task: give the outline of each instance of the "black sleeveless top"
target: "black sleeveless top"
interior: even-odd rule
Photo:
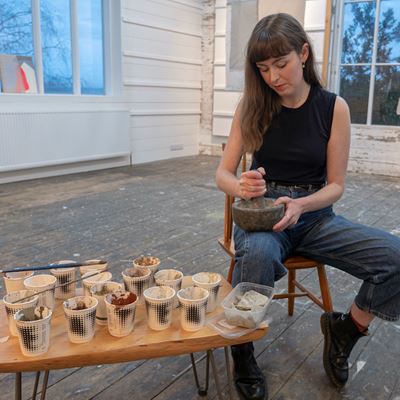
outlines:
[[[304,104],[298,108],[293,109],[282,106],[280,113],[274,117],[271,125],[265,133],[261,148],[254,153],[252,168],[264,167],[266,173],[265,180],[292,184],[318,184],[326,182],[326,152],[332,124],[334,107],[336,95],[316,86],[311,86],[308,97]]]

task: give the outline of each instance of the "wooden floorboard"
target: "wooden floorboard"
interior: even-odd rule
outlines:
[[[215,188],[214,178],[218,157],[196,156],[100,171],[0,185],[0,244],[3,269],[19,265],[45,264],[63,259],[107,258],[114,277],[118,277],[135,256],[151,253],[161,258],[163,268],[177,268],[188,274],[204,270],[227,273],[229,259],[216,242],[223,231],[224,195]],[[320,310],[306,298],[296,300],[294,316],[288,317],[286,300],[274,301],[270,308],[271,321],[269,334],[255,344],[257,359],[268,379],[270,400],[400,400],[400,322],[390,323],[377,320],[372,324],[370,336],[358,342],[351,357],[351,376],[345,388],[338,390],[331,386],[322,367],[322,337],[319,325]],[[95,399],[184,400],[201,399],[196,391],[189,355],[128,363],[51,371],[47,399]],[[349,174],[345,194],[335,207],[336,212],[355,221],[379,227],[400,236],[400,179],[373,175]],[[327,271],[335,309],[346,311],[362,282],[328,266]],[[13,374],[1,374],[0,379],[0,400],[10,400],[14,395]],[[221,385],[227,390],[223,350],[215,351]],[[317,274],[306,271],[299,274],[304,284],[318,290]],[[23,399],[29,399],[34,377],[33,373],[25,373],[23,381]],[[207,399],[217,399],[215,384],[211,378]],[[286,288],[287,281],[284,277],[276,286],[278,293]],[[204,378],[205,359],[198,362],[200,377]],[[4,295],[3,281],[0,281],[0,296]]]

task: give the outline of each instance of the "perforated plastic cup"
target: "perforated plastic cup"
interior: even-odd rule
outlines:
[[[52,310],[44,306],[37,306],[33,311],[27,312],[27,309],[23,309],[17,312],[14,316],[16,326],[18,333],[19,342],[20,348],[23,354],[28,357],[35,356],[45,353],[48,351],[50,339],[50,322],[52,314]]]
[[[138,304],[144,304],[144,300],[143,293],[149,286],[152,278],[150,269],[146,267],[142,267],[140,268],[136,267],[128,268],[122,272],[122,275],[125,287],[126,290],[136,294],[138,297]]]
[[[209,290],[195,286],[191,286],[178,291],[177,296],[180,303],[181,304],[180,319],[182,329],[189,331],[196,331],[201,329],[205,324],[207,303],[209,296]]]
[[[76,279],[76,268],[61,268],[59,269],[50,269],[51,274],[55,276],[57,280],[56,287],[55,294],[55,299],[66,299],[74,297],[76,293],[76,282],[72,282]],[[66,264],[75,263],[75,261],[71,260],[62,260],[54,263],[55,264]]]
[[[201,272],[192,276],[192,279],[194,286],[200,287],[208,290],[210,294],[207,305],[207,313],[214,311],[218,304],[218,294],[221,282],[221,275],[217,273],[211,272]]]
[[[31,290],[24,289],[22,290],[11,292],[4,296],[3,299],[8,319],[9,328],[11,335],[15,336],[19,335],[18,334],[15,323],[14,315],[20,310],[29,308],[32,309],[37,305],[38,301],[38,295],[35,294],[35,291]],[[28,296],[33,296],[20,302],[19,300],[27,297]]]
[[[165,269],[157,271],[154,275],[154,279],[157,286],[168,286],[172,288],[177,292],[181,289],[183,276],[183,272],[173,269]],[[174,303],[175,308],[179,306],[178,298],[175,296]]]
[[[57,280],[55,276],[47,274],[42,274],[40,275],[34,275],[24,280],[24,285],[26,289],[30,289],[36,292],[41,292],[45,291],[44,293],[40,293],[38,303],[39,306],[45,306],[52,310],[54,309],[55,303],[55,287]]]
[[[103,262],[103,260],[97,259],[91,259],[89,260],[84,261],[84,264],[89,264],[91,265],[86,265],[79,267],[80,273],[82,277],[85,274],[90,271],[95,271],[100,272],[108,270],[108,266],[107,262]]]
[[[155,284],[154,279],[154,275],[157,270],[158,270],[160,263],[160,259],[156,257],[150,256],[142,256],[135,258],[132,263],[134,267],[143,268],[149,268],[151,272],[151,276],[149,284],[150,287],[154,285]]]
[[[101,272],[94,271],[90,271],[83,275],[82,279],[83,293],[86,297],[91,295],[90,290],[91,288],[94,284],[104,282],[111,281],[112,277],[112,276],[111,272],[107,271]]]
[[[109,294],[115,291],[123,289],[123,285],[120,283],[110,281],[108,282],[97,283],[92,286],[90,290],[92,296],[98,300],[98,305],[96,311],[96,323],[100,325],[107,325],[107,312],[105,302],[105,295]]]
[[[19,271],[21,272],[17,272],[5,273],[3,276],[6,292],[7,293],[8,293],[25,289],[24,282],[25,279],[35,274],[34,273],[33,271]]]
[[[118,290],[113,293],[105,296],[105,303],[107,311],[108,330],[112,336],[121,337],[129,335],[134,328],[137,299],[139,298],[135,294],[128,291]]]
[[[176,293],[175,290],[167,286],[155,286],[149,288],[144,291],[145,305],[146,303],[147,320],[149,328],[156,330],[162,330],[166,329],[171,325],[172,319],[172,314],[174,299]]]
[[[88,342],[93,339],[95,332],[95,323],[96,309],[99,301],[94,297],[86,296],[77,296],[63,302],[64,311],[67,322],[67,328],[69,340],[73,343],[81,343]]]

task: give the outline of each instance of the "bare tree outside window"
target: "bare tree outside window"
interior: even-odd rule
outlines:
[[[40,29],[44,92],[51,94],[73,94],[72,54],[73,50],[70,0],[40,0]],[[79,40],[75,46],[79,46],[80,64],[80,82],[82,94],[104,94],[104,78],[103,19],[102,0],[80,0],[77,15]],[[34,59],[34,52],[32,9],[31,0],[12,1],[8,0],[0,0],[0,54],[7,54],[32,57],[35,65],[38,61]]]
[[[8,0],[0,0],[0,54],[11,54],[25,56],[33,56],[32,16],[31,5],[31,0],[21,0],[17,2],[11,2]]]
[[[72,68],[71,29],[71,24],[70,17],[71,13],[69,0],[60,0],[56,1],[48,0],[41,0],[40,5],[41,31],[43,62],[44,83],[45,93],[73,93]]]
[[[377,37],[374,37],[377,6],[377,1],[346,2],[344,6],[344,15],[340,78],[340,93],[349,103],[353,123],[367,124],[368,102],[373,102],[371,123],[379,125],[400,125],[400,117],[396,112],[397,106],[400,96],[400,2],[396,0],[381,0],[379,6],[380,11],[378,21]],[[369,98],[370,84],[374,84],[373,98]],[[376,46],[375,53],[373,46]]]

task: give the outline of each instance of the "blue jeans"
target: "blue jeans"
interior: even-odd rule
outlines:
[[[233,276],[233,285],[244,281],[273,286],[275,282],[288,273],[282,262],[292,253],[312,258],[317,261],[338,268],[364,281],[355,299],[356,305],[361,309],[385,320],[394,321],[400,319],[400,238],[378,229],[355,223],[334,214],[331,206],[320,210],[304,213],[296,224],[282,232],[265,231],[261,232],[247,232],[235,226],[234,230],[235,252],[235,266]],[[275,198],[283,196],[294,198],[304,197],[316,191],[299,188],[295,186],[268,187],[267,196]]]

